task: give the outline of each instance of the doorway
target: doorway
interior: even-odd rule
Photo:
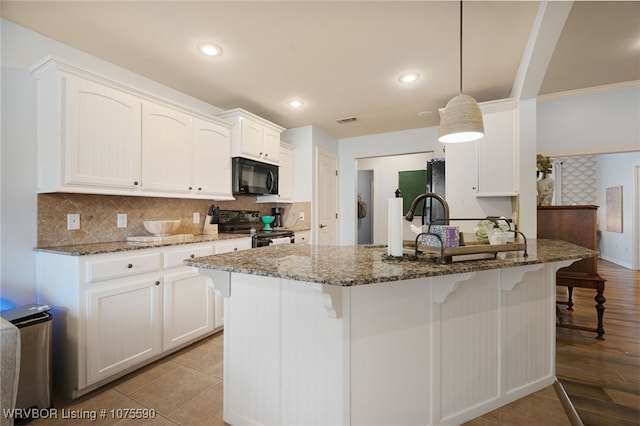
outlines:
[[[358,244],[373,244],[373,221],[374,223],[373,212],[375,211],[373,203],[374,197],[374,170],[358,170],[357,179],[357,201],[358,205],[357,214],[357,238]]]

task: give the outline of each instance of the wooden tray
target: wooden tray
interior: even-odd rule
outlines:
[[[525,250],[527,245],[523,242],[517,241],[513,243],[499,244],[493,245],[486,243],[467,243],[463,246],[453,247],[445,247],[443,251],[440,247],[428,246],[420,244],[418,246],[418,250],[423,252],[432,253],[438,255],[450,256],[476,254],[492,253]]]

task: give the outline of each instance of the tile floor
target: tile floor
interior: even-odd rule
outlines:
[[[154,426],[177,425],[186,426],[205,425],[210,426],[225,425],[222,419],[223,333],[218,333],[207,338],[82,397],[72,401],[54,395],[54,407],[58,409],[59,419],[40,419],[32,421],[28,426],[45,426],[68,425],[80,426],[97,424],[122,426],[130,424],[138,426]],[[111,409],[146,408],[155,410],[156,414],[155,419],[119,419],[111,417]],[[77,419],[61,419],[62,408],[71,412],[82,410],[94,411],[99,414],[96,421]],[[100,411],[105,409],[107,414],[104,419],[100,418]]]
[[[223,334],[217,333],[174,354],[126,376],[104,387],[73,401],[63,399],[54,395],[54,405],[60,414],[64,408],[68,412],[94,411],[99,414],[97,420],[85,419],[40,419],[32,421],[29,425],[36,426],[72,425],[79,426],[99,424],[103,425],[170,426],[190,426],[201,425],[212,426],[225,425],[222,419],[222,394]],[[554,389],[551,386],[469,422],[465,426],[522,425],[562,426],[571,424]],[[146,408],[155,410],[157,416],[153,419],[119,419],[111,417],[111,409]],[[100,410],[106,410],[105,419],[99,416]]]

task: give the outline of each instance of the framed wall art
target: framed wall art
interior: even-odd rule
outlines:
[[[612,187],[606,188],[606,230],[612,232],[623,233],[623,213],[622,209],[623,205],[623,197],[622,186]]]

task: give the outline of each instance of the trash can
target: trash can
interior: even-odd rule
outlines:
[[[16,408],[26,409],[33,408],[43,409],[51,407],[52,382],[51,367],[51,353],[52,316],[49,312],[52,308],[46,305],[37,305],[33,304],[6,311],[0,312],[1,317],[13,324],[19,329],[21,345],[20,356],[20,368],[16,404]]]

